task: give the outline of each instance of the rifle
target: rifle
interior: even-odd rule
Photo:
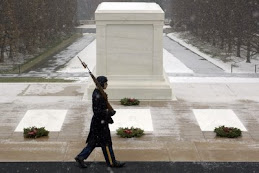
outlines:
[[[114,110],[108,101],[107,95],[104,91],[102,87],[95,77],[89,69],[87,65],[77,56],[81,63],[83,67],[88,69],[88,71],[94,82],[97,87],[101,93],[105,100],[107,104],[107,107],[109,111],[114,111]]]

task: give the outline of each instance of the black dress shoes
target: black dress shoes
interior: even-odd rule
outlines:
[[[78,163],[81,168],[87,168],[87,165],[85,163],[83,158],[76,156],[78,157],[75,157],[76,162]]]
[[[120,168],[122,167],[127,163],[123,162],[115,161],[113,165],[110,167],[115,168]]]

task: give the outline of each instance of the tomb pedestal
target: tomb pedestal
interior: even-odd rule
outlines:
[[[108,87],[106,91],[110,100],[119,100],[125,97],[136,98],[142,100],[172,100],[172,90],[163,69],[163,36],[164,12],[158,4],[154,3],[130,2],[103,2],[98,7],[95,13],[96,27],[96,65],[94,73],[96,76],[105,75],[108,79]],[[88,80],[92,82],[88,85],[86,96],[88,100],[91,100],[92,92],[95,86],[92,80]]]

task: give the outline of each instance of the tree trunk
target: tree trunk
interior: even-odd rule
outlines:
[[[212,45],[215,46],[216,46],[216,44],[215,33],[213,31],[212,41]]]
[[[4,49],[2,47],[1,50],[0,62],[4,62]]]
[[[232,40],[230,38],[228,41],[228,53],[231,53],[232,51]]]
[[[14,45],[10,44],[9,57],[10,58],[13,60],[13,46]]]
[[[247,45],[247,58],[246,62],[249,63],[251,63],[250,58],[250,53],[251,47],[250,40],[248,40]]]
[[[1,47],[1,51],[0,62],[4,62],[4,58],[5,46],[5,38],[4,36]]]
[[[237,55],[235,56],[240,57],[241,55],[240,56],[241,45],[241,39],[242,38],[238,37],[237,44]]]
[[[209,44],[210,42],[210,38],[207,34],[206,36],[206,39]]]
[[[220,49],[224,50],[222,49],[224,49],[224,39],[225,38],[221,37],[221,42]]]

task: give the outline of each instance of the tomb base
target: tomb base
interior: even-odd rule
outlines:
[[[107,76],[108,80],[108,87],[105,91],[108,95],[108,99],[111,100],[119,100],[126,97],[129,98],[135,98],[141,100],[174,100],[175,98],[172,93],[172,89],[165,75],[161,77],[162,76],[156,78],[153,76],[135,76],[137,77],[129,76],[128,77],[122,76]],[[93,83],[91,78],[91,83],[89,80],[89,84],[87,88],[84,96],[84,100],[91,100],[92,98],[92,93],[95,88],[95,84]]]

